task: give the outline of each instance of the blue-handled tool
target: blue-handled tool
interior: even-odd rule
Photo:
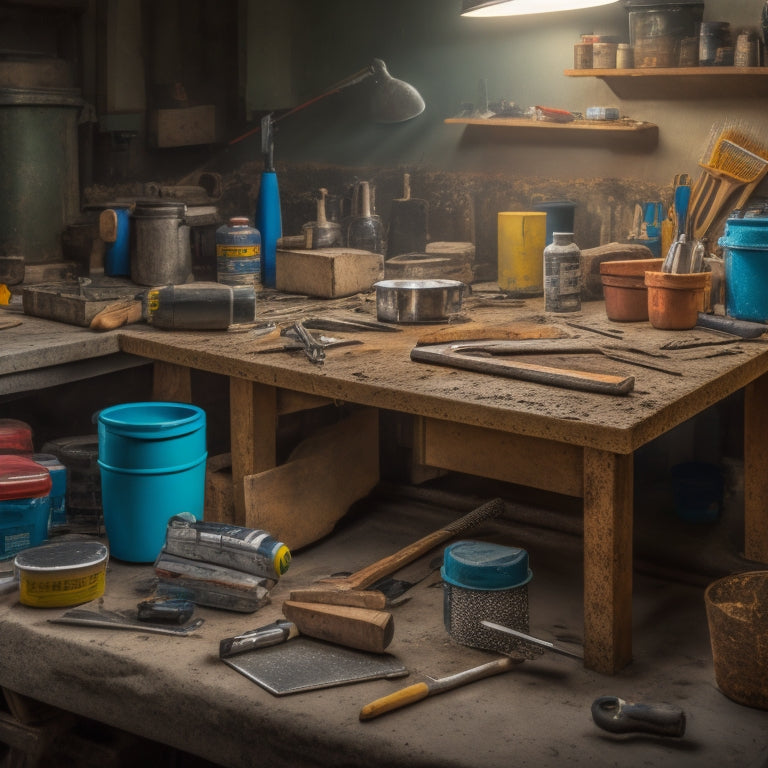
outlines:
[[[675,188],[674,199],[674,211],[677,229],[676,233],[677,237],[686,232],[686,226],[687,216],[691,192],[690,185],[679,185]]]

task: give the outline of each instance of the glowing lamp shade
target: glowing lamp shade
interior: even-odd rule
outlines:
[[[618,0],[464,0],[461,15],[468,17],[490,17],[524,15],[549,12],[564,11],[588,8],[611,4]]]

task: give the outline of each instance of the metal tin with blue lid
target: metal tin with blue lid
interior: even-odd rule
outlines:
[[[481,621],[486,620],[501,624],[527,633],[529,629],[528,584],[532,578],[527,550],[481,541],[458,541],[445,548],[442,572],[444,591],[444,621],[446,629],[452,638],[463,645],[505,653],[512,653],[528,658],[539,655],[540,651],[511,637],[502,635],[481,625]]]

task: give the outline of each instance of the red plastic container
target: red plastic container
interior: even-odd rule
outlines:
[[[0,458],[0,561],[14,557],[20,551],[41,544],[47,539],[50,514],[50,493],[52,482],[49,471],[28,457],[11,454],[2,454]]]
[[[26,423],[20,420],[4,418],[0,420],[0,454],[20,454],[31,455],[33,452],[32,431],[30,426]]]
[[[0,455],[0,501],[17,499],[46,497],[51,489],[52,483],[49,470],[29,458],[11,454]]]

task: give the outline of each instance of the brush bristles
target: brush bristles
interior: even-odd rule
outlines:
[[[719,144],[719,152],[716,161],[712,166],[716,170],[744,183],[748,183],[756,179],[768,164],[767,160],[744,147],[729,140],[722,140]]]

